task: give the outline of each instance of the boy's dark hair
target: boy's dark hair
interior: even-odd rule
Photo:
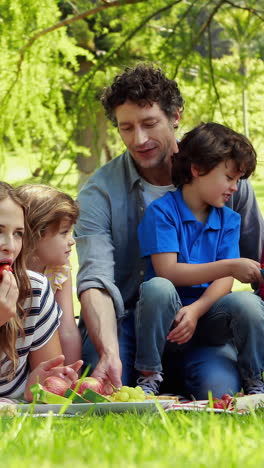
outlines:
[[[178,143],[179,151],[172,156],[172,178],[173,184],[177,187],[191,182],[193,178],[191,167],[192,163],[200,171],[200,175],[206,175],[219,164],[224,161],[233,160],[238,171],[245,173],[241,178],[246,179],[253,173],[256,167],[256,153],[250,141],[243,135],[236,132],[230,128],[217,123],[202,123],[189,132],[185,134],[182,140]]]
[[[160,68],[156,68],[152,65],[144,64],[139,64],[133,68],[126,67],[123,73],[116,76],[111,86],[105,89],[102,95],[101,100],[107,116],[116,127],[117,125],[115,111],[116,107],[123,104],[127,99],[143,107],[148,104],[151,105],[156,102],[167,116],[169,118],[173,117],[174,113],[178,110],[182,113],[184,105],[184,101],[176,82],[167,78]]]

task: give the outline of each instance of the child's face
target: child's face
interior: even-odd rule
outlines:
[[[24,231],[24,216],[23,209],[12,200],[12,199],[8,197],[1,201],[0,202],[0,263],[6,263],[12,265],[16,259],[20,252],[22,248],[22,242]]]
[[[58,231],[54,232],[49,226],[44,236],[37,242],[36,251],[37,254],[42,263],[46,266],[64,265],[68,263],[69,255],[70,257],[71,248],[75,243],[71,233],[72,229],[72,225],[68,218],[66,218],[61,221]]]
[[[199,196],[202,202],[212,206],[219,207],[224,206],[234,192],[236,192],[238,188],[238,183],[240,179],[244,174],[244,173],[238,171],[235,163],[232,159],[222,162],[218,165],[211,171],[207,174],[203,176],[198,176],[196,180],[198,189]]]

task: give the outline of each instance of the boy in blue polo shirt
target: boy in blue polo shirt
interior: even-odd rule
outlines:
[[[135,368],[140,374],[137,383],[148,393],[158,393],[162,378],[162,356],[167,347],[176,346],[183,354],[191,349],[192,345],[222,345],[232,340],[238,352],[238,368],[246,393],[264,393],[264,386],[261,376],[264,366],[264,317],[251,318],[250,311],[242,316],[240,309],[228,311],[221,306],[221,298],[231,292],[234,277],[245,283],[261,282],[260,264],[253,260],[239,257],[240,215],[224,205],[237,189],[238,181],[242,178],[248,178],[256,168],[256,154],[251,144],[245,137],[222,125],[214,123],[203,123],[184,136],[179,145],[179,152],[172,157],[172,179],[177,190],[169,192],[155,201],[148,207],[138,230],[141,253],[147,260],[146,282],[141,285],[141,297],[137,306],[135,323],[137,346]],[[155,309],[141,306],[145,288],[156,290],[157,299]],[[167,296],[168,307],[164,307],[163,296]]]

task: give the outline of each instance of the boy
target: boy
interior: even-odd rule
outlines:
[[[221,306],[221,298],[231,292],[234,277],[246,283],[261,282],[260,264],[254,260],[239,257],[240,215],[224,205],[236,190],[239,180],[248,178],[256,166],[256,155],[253,147],[245,137],[222,125],[214,123],[203,123],[184,136],[183,140],[178,144],[180,150],[172,157],[172,180],[178,190],[169,192],[148,207],[138,230],[139,240],[142,256],[147,258],[147,279],[158,277],[165,278],[162,288],[171,288],[170,307],[159,306],[149,309],[139,301],[136,313],[136,329],[137,349],[135,367],[141,374],[137,381],[147,393],[159,393],[159,384],[162,380],[162,358],[166,342],[173,343],[185,351],[195,345],[220,345],[232,340],[238,352],[238,367],[245,393],[264,393],[264,386],[261,376],[264,366],[264,355],[262,343],[264,338],[264,323],[262,314],[253,318],[250,309],[242,314],[238,309],[232,310]],[[144,282],[142,289],[147,286]]]

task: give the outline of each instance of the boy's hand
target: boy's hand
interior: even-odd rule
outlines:
[[[198,319],[197,315],[194,311],[191,306],[185,306],[180,309],[177,314],[175,321],[176,327],[172,330],[171,330],[167,337],[167,341],[175,342],[178,344],[183,344],[189,341],[192,337],[195,331],[197,324]]]
[[[32,401],[32,395],[30,391],[30,387],[34,384],[39,383],[43,385],[46,378],[50,376],[57,376],[61,378],[66,381],[69,386],[76,381],[79,377],[78,372],[82,365],[84,361],[79,360],[74,363],[70,365],[65,366],[63,365],[65,358],[62,354],[56,357],[47,361],[43,362],[36,367],[30,374],[27,381],[26,388],[24,394],[27,401]]]
[[[231,275],[238,280],[243,283],[257,283],[262,282],[263,278],[260,271],[261,266],[260,263],[254,260],[246,258],[239,258],[230,260],[232,264],[231,265]]]
[[[0,326],[4,325],[7,322],[12,318],[16,316],[17,310],[17,303],[19,292],[15,277],[10,271],[4,270],[2,272],[2,278],[0,284]]]

